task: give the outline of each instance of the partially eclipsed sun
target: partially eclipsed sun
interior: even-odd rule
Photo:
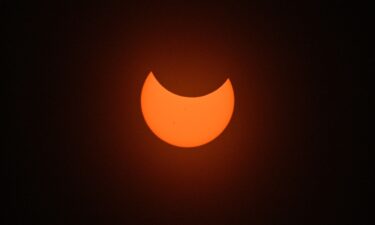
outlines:
[[[180,96],[173,93],[164,88],[156,79],[152,72],[150,72],[144,83],[141,94],[141,107],[144,118],[149,127],[155,135],[164,141],[172,145],[180,147],[196,147],[208,143],[220,135],[224,130],[228,124],[232,116],[234,108],[234,94],[232,84],[228,78],[223,85],[216,90],[206,95],[197,97],[190,97]]]

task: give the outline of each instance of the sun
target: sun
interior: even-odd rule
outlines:
[[[141,110],[146,123],[153,133],[162,140],[172,145],[184,148],[201,146],[210,142],[220,135],[228,125],[232,116],[234,109],[234,92],[231,82],[228,78],[220,88],[206,95],[197,97],[187,97],[174,94],[163,87],[157,80],[151,71],[145,81],[141,93]]]

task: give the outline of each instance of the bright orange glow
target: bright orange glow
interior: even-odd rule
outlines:
[[[229,79],[218,89],[206,95],[197,97],[190,97],[180,96],[173,93],[164,88],[156,79],[152,72],[150,72],[144,83],[141,94],[141,107],[144,118],[147,124],[154,134],[169,144],[181,147],[196,147],[207,143],[211,141],[221,134],[228,124],[233,113],[234,105],[234,94],[232,85]]]

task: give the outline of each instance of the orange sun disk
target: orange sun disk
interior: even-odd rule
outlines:
[[[203,96],[195,97],[187,97],[174,94],[163,87],[156,79],[152,72],[150,72],[144,83],[141,94],[141,108],[146,123],[155,135],[164,141],[172,145],[180,147],[196,147],[208,143],[220,135],[224,130],[228,124],[232,116],[234,108],[234,94],[232,84],[228,78],[223,85],[213,92]]]

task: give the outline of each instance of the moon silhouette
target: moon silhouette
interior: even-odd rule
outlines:
[[[221,134],[227,126],[232,116],[234,108],[234,93],[232,85],[229,78],[216,90],[206,95],[197,97],[188,97],[175,94],[169,91],[159,83],[151,71],[145,81],[141,93],[141,105],[142,113],[146,123],[153,133],[162,140],[172,145],[187,148],[200,146],[210,142]]]

